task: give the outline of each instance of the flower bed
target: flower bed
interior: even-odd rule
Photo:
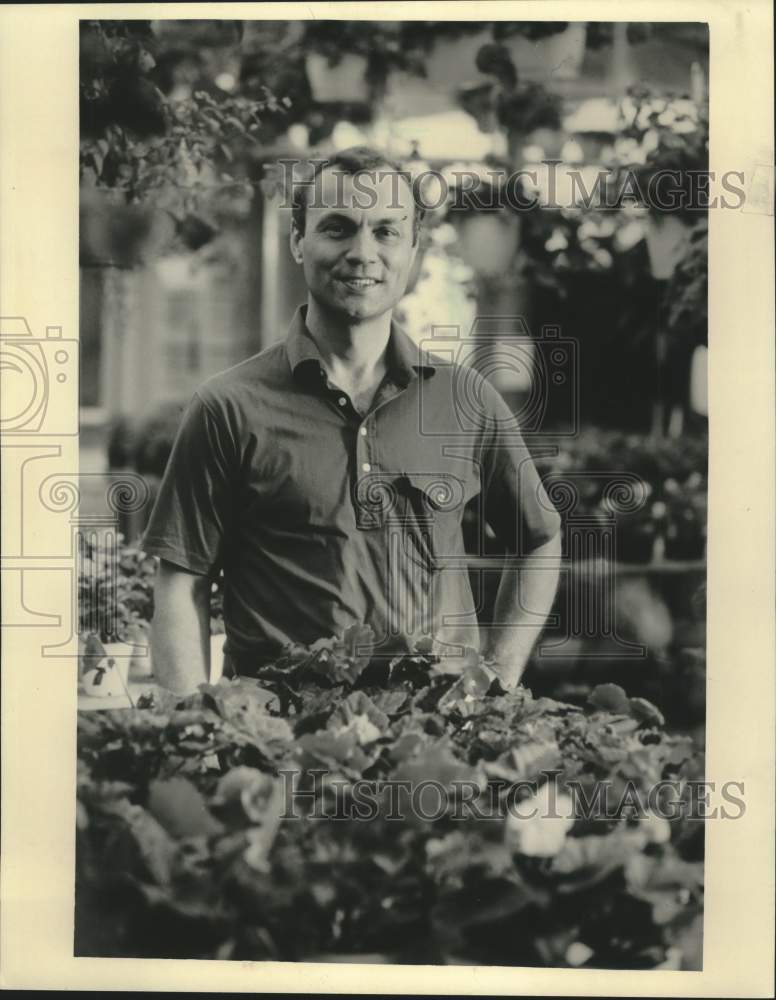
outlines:
[[[502,687],[487,664],[474,658],[456,674],[426,646],[379,668],[369,661],[369,631],[355,626],[341,639],[290,650],[280,662],[260,667],[257,678],[207,684],[185,700],[162,696],[136,710],[82,714],[79,720],[76,955],[297,960],[338,960],[597,967],[695,967],[702,898],[703,823],[686,816],[667,821],[647,793],[662,779],[676,779],[672,791],[684,800],[688,783],[702,775],[700,757],[689,738],[667,735],[658,709],[610,684],[595,689],[584,709]],[[629,792],[630,809],[583,810],[603,781],[609,784],[610,806]],[[432,793],[414,798],[424,781]]]

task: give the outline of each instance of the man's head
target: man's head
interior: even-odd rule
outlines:
[[[310,294],[325,309],[339,313],[351,321],[371,319],[392,309],[404,294],[416,252],[423,210],[415,201],[410,179],[399,165],[377,152],[364,147],[354,147],[316,165],[312,179],[305,184],[295,184],[292,214],[291,250],[295,260],[302,265]]]

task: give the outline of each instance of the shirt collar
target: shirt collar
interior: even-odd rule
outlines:
[[[405,331],[394,321],[392,321],[387,358],[390,373],[403,387],[420,375],[426,378],[434,374],[436,368],[429,360],[427,353],[418,347]],[[323,365],[323,361],[315,341],[306,326],[307,305],[301,305],[297,309],[291,322],[286,339],[286,352],[290,366],[294,374],[298,376],[311,369],[316,376]]]

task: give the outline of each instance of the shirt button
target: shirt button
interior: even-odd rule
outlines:
[[[367,436],[367,429],[366,427],[362,427],[361,426],[360,431],[361,436]]]
[[[347,398],[343,396],[338,399],[338,402],[340,406],[345,406],[347,402]]]
[[[371,471],[371,467],[370,463],[363,463],[362,466],[362,471],[367,473]]]

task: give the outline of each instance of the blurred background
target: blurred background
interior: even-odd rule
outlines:
[[[81,21],[80,294],[81,472],[138,471],[153,485],[163,471],[182,408],[199,382],[284,337],[289,320],[306,293],[287,246],[291,218],[274,168],[279,159],[323,156],[355,144],[373,144],[402,160],[415,175],[438,170],[448,184],[450,198],[431,212],[400,319],[419,343],[437,326],[455,325],[467,336],[476,317],[522,317],[518,329],[502,329],[503,336],[523,336],[527,351],[493,378],[512,406],[531,413],[531,447],[564,516],[565,568],[554,623],[525,680],[530,686],[573,699],[604,679],[654,698],[679,726],[702,724],[705,684],[707,213],[678,206],[663,212],[626,198],[614,209],[585,203],[584,194],[605,174],[607,191],[630,175],[644,188],[660,170],[678,170],[682,181],[708,166],[708,28],[696,23],[552,22],[181,21]],[[478,174],[497,194],[508,176],[519,169],[535,172],[534,209],[490,208],[488,198],[454,197],[461,173]],[[499,550],[472,510],[466,520],[475,583],[485,620],[492,602]],[[151,505],[123,516],[122,531],[130,545],[142,530]],[[128,559],[126,593],[147,593],[136,585],[137,564]],[[137,599],[126,615],[145,619],[149,603]],[[496,344],[500,331],[480,325],[476,333]]]

